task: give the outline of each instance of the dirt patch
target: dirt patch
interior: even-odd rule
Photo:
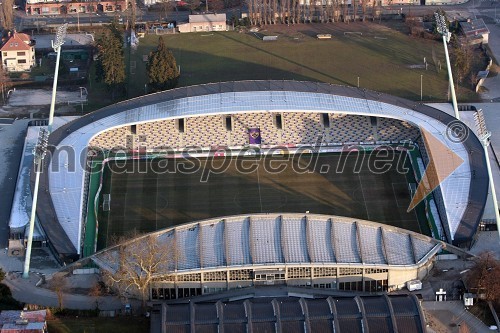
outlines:
[[[423,310],[426,320],[427,325],[435,332],[438,333],[449,333],[449,328],[445,325],[435,316],[430,312],[425,310]]]

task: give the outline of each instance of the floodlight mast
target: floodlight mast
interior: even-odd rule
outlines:
[[[482,109],[476,111],[475,119],[478,130],[478,136],[483,145],[486,161],[487,170],[489,179],[490,189],[492,195],[492,199],[494,207],[496,224],[499,235],[500,237],[500,216],[498,203],[496,195],[496,191],[494,183],[494,179],[492,173],[491,165],[489,157],[489,148],[490,142],[491,132],[487,130]]]
[[[66,22],[65,24],[58,27],[56,34],[56,39],[52,41],[52,47],[56,53],[56,65],[54,74],[53,87],[52,92],[50,109],[48,127],[48,132],[51,133],[52,129],[53,118],[55,109],[56,92],[57,86],[59,65],[60,61],[60,57],[61,47],[64,43],[64,39],[65,39],[68,26]]]
[[[437,27],[437,31],[442,35],[444,47],[448,73],[449,85],[451,92],[452,99],[452,103],[456,119],[460,119],[457,103],[454,84],[451,67],[447,44],[450,41],[451,35],[447,26],[445,17],[441,14],[436,12],[435,15],[436,23]]]
[[[43,164],[43,160],[47,152],[48,138],[52,130],[53,119],[55,107],[57,84],[60,59],[61,46],[63,45],[67,30],[67,22],[63,25],[58,27],[55,41],[52,41],[52,46],[56,54],[56,62],[50,108],[49,119],[47,129],[41,129],[39,135],[37,144],[33,152],[34,156],[35,172],[35,183],[33,191],[33,195],[32,206],[29,224],[28,240],[27,244],[24,267],[23,274],[23,278],[29,278],[29,271],[32,247],[35,220],[38,196],[39,182]]]
[[[39,133],[38,141],[33,151],[34,156],[35,172],[35,183],[33,193],[32,207],[31,212],[29,224],[28,240],[23,273],[23,278],[29,278],[29,270],[32,246],[33,237],[37,203],[40,174],[42,169],[43,163],[47,150],[48,141],[48,137],[49,133],[46,129],[42,128]]]

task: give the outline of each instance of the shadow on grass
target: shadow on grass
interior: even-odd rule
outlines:
[[[266,54],[276,58],[287,62],[299,67],[307,70],[327,77],[342,84],[347,85],[351,85],[350,83],[339,78],[317,70],[316,69],[306,65],[289,59],[282,56],[266,50],[264,49],[237,39],[227,34],[222,34],[222,36],[233,41],[244,45],[248,47],[256,49]]]
[[[312,81],[319,81],[315,78],[300,74],[303,66],[297,63],[294,69],[289,71],[278,68],[266,59],[267,64],[263,63],[248,62],[204,52],[195,52],[178,49],[171,47],[178,64],[181,68],[181,75],[179,81],[178,87],[209,83],[218,82],[246,80],[289,80]],[[135,76],[129,82],[128,90],[129,94],[129,98],[137,97],[143,95],[145,91],[145,85],[148,81],[145,62],[137,62]],[[349,84],[348,83],[341,81],[345,84]],[[314,69],[306,68],[310,70]]]

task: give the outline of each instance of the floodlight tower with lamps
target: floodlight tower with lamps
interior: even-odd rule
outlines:
[[[39,133],[38,141],[33,151],[34,156],[35,172],[36,173],[33,194],[32,206],[29,224],[28,241],[25,259],[23,274],[23,278],[29,278],[29,270],[33,237],[34,228],[36,213],[36,208],[37,204],[40,175],[42,169],[43,163],[44,158],[46,154],[48,142],[48,137],[49,133],[46,129],[42,128]]]
[[[35,176],[35,183],[33,191],[33,197],[32,206],[29,224],[28,241],[25,258],[23,274],[23,278],[29,278],[29,271],[32,247],[33,236],[37,205],[38,193],[40,174],[42,170],[43,160],[46,154],[48,142],[48,138],[52,130],[52,126],[55,107],[57,84],[60,59],[61,46],[64,44],[64,39],[66,35],[67,27],[67,23],[58,27],[56,35],[56,40],[52,42],[52,46],[57,55],[56,58],[56,63],[50,109],[48,125],[47,130],[43,129],[40,132],[38,142],[34,150]]]
[[[61,47],[64,43],[64,38],[65,40],[68,24],[66,23],[58,27],[56,34],[56,39],[52,41],[52,47],[56,53],[56,65],[54,75],[53,87],[52,92],[50,109],[48,126],[48,130],[49,134],[51,133],[54,113],[55,107],[56,93],[58,77],[58,73],[60,60]]]
[[[437,31],[442,35],[444,47],[448,73],[449,82],[449,86],[451,91],[453,107],[456,119],[460,119],[455,92],[454,83],[452,73],[447,45],[451,38],[451,34],[446,23],[446,19],[443,15],[436,12],[435,15],[436,23],[437,27]]]
[[[491,132],[487,130],[485,121],[483,113],[481,109],[478,109],[475,115],[475,120],[478,130],[478,136],[483,145],[486,161],[487,170],[489,179],[490,189],[492,196],[493,206],[494,204],[495,217],[498,231],[500,237],[500,216],[499,209],[494,182],[489,156],[489,148],[490,142]]]

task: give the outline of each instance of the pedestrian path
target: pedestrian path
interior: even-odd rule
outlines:
[[[465,323],[471,330],[471,332],[480,333],[491,333],[491,331],[486,325],[473,315],[465,309],[462,301],[447,301],[443,302],[427,301],[422,302],[422,307],[427,311],[447,311],[452,313],[453,317],[448,320],[451,321],[458,326],[464,326]]]

